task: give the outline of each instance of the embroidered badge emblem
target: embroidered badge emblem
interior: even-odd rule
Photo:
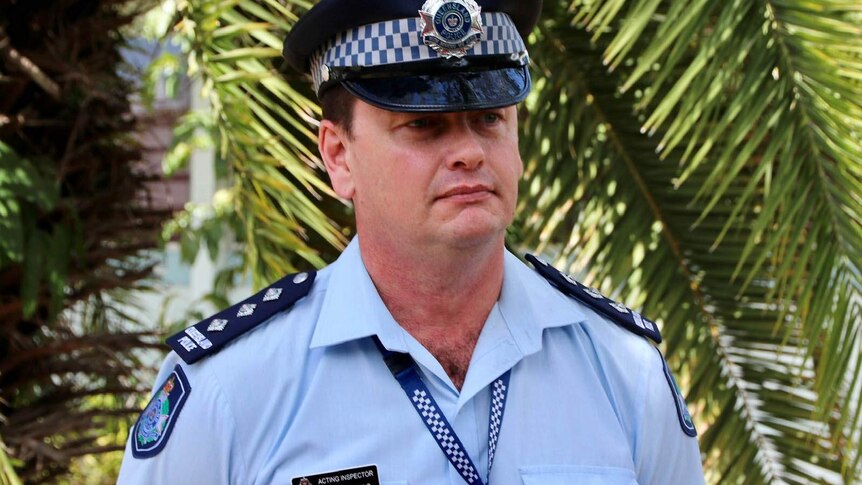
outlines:
[[[191,390],[190,386],[181,367],[177,365],[172,372],[157,391],[141,414],[132,430],[132,450],[134,458],[147,458],[157,455],[164,447],[182,408]]]
[[[425,44],[447,58],[465,56],[467,51],[483,38],[484,32],[480,13],[481,9],[474,0],[427,0],[419,12],[422,39]]]

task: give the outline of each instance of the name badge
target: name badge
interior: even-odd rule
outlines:
[[[349,485],[381,485],[376,464],[367,466],[328,472],[312,475],[308,475],[292,478],[291,485],[326,485],[330,484]]]

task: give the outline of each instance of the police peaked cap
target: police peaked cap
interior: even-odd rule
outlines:
[[[339,83],[354,95],[373,105],[394,111],[441,112],[488,109],[516,104],[527,96],[531,85],[525,39],[538,21],[542,1],[537,0],[322,0],[298,20],[284,42],[283,55],[289,65],[301,72],[310,73],[318,96]]]

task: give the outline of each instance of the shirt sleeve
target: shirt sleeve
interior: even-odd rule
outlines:
[[[170,427],[153,420],[144,430],[150,435],[146,440],[159,440],[160,447],[159,452],[145,456],[133,451],[137,437],[134,424],[131,429],[118,480],[119,485],[163,483],[206,484],[251,483],[245,473],[245,465],[237,443],[235,421],[215,377],[200,365],[190,366],[180,362],[176,354],[171,353],[162,366],[151,396],[155,399],[165,395],[166,384],[172,377],[176,377],[178,366],[189,388],[179,407],[179,391],[171,384],[172,399],[165,399],[168,403],[167,407],[148,405],[144,412],[154,409],[157,419],[175,412],[174,421]]]
[[[676,392],[671,386],[665,374],[665,362],[660,352],[652,352],[652,357],[648,359],[644,396],[644,404],[639,422],[635,450],[635,467],[639,485],[677,484],[684,485],[705,484],[700,453],[696,437],[691,437],[684,432],[677,409]],[[680,398],[680,405],[686,404]]]

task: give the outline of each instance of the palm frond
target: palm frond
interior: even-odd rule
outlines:
[[[862,206],[860,202],[860,70],[857,28],[848,19],[853,6],[834,2],[610,1],[550,2],[530,48],[537,63],[536,91],[528,103],[522,141],[527,173],[519,220],[521,245],[538,247],[588,281],[663,321],[670,362],[679,372],[702,431],[701,444],[711,482],[796,483],[851,481],[858,473],[859,404],[853,393],[860,359],[860,264]]]
[[[316,149],[316,121],[320,112],[309,89],[293,75],[280,71],[281,63],[280,51],[284,33],[308,5],[304,2],[293,2],[238,0],[223,2],[192,0],[181,5],[181,18],[176,27],[177,33],[186,38],[190,49],[190,68],[203,82],[205,99],[211,107],[218,140],[218,156],[232,167],[234,184],[231,190],[237,216],[242,222],[244,233],[238,236],[247,243],[245,255],[246,262],[258,286],[295,269],[303,260],[320,267],[347,243],[341,227],[347,223],[343,204],[337,200],[328,185]]]
[[[8,455],[5,445],[0,438],[0,485],[20,485],[22,482],[15,472],[12,461]]]

